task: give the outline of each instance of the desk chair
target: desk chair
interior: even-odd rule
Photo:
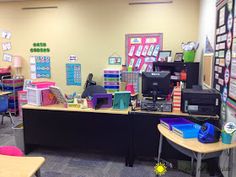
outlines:
[[[3,122],[4,116],[8,116],[10,119],[12,124],[14,124],[14,120],[13,119],[10,111],[8,111],[8,97],[7,95],[3,95],[1,96],[0,97],[0,114],[2,114],[2,119],[1,124],[3,124]]]

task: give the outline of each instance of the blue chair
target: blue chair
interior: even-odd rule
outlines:
[[[2,116],[2,120],[1,124],[3,124],[3,120],[4,116],[8,116],[10,119],[12,124],[14,124],[14,122],[10,111],[8,111],[8,97],[7,95],[4,95],[0,96],[0,113]]]

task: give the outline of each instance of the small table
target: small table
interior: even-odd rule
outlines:
[[[34,175],[35,175],[38,177],[40,177],[40,168],[44,163],[45,162],[45,158],[41,157],[22,157],[12,156],[0,155],[0,176],[9,177],[17,176],[22,177],[30,177]]]
[[[185,139],[174,133],[160,124],[159,123],[157,127],[160,133],[159,145],[158,156],[158,162],[160,162],[160,158],[162,149],[162,146],[163,136],[172,143],[182,148],[187,151],[191,151],[192,152],[192,156],[191,157],[196,159],[197,160],[196,173],[196,177],[200,177],[201,167],[201,160],[207,155],[209,155],[209,157],[212,157],[212,154],[215,154],[224,150],[229,150],[229,176],[232,177],[232,149],[236,147],[236,142],[235,142],[231,144],[224,144],[220,141],[216,143],[204,144],[200,142],[199,142],[197,138],[187,139]],[[185,153],[184,153],[184,154],[188,155]]]

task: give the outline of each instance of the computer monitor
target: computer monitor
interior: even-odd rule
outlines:
[[[157,97],[166,98],[166,97],[169,93],[170,83],[170,72],[168,71],[156,71],[152,72],[143,72],[142,75],[142,91],[143,97],[152,97],[154,102],[158,101],[157,100]]]

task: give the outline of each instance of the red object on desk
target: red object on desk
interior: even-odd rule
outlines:
[[[187,78],[187,74],[185,70],[182,70],[180,74],[180,78],[182,81],[186,81]]]

